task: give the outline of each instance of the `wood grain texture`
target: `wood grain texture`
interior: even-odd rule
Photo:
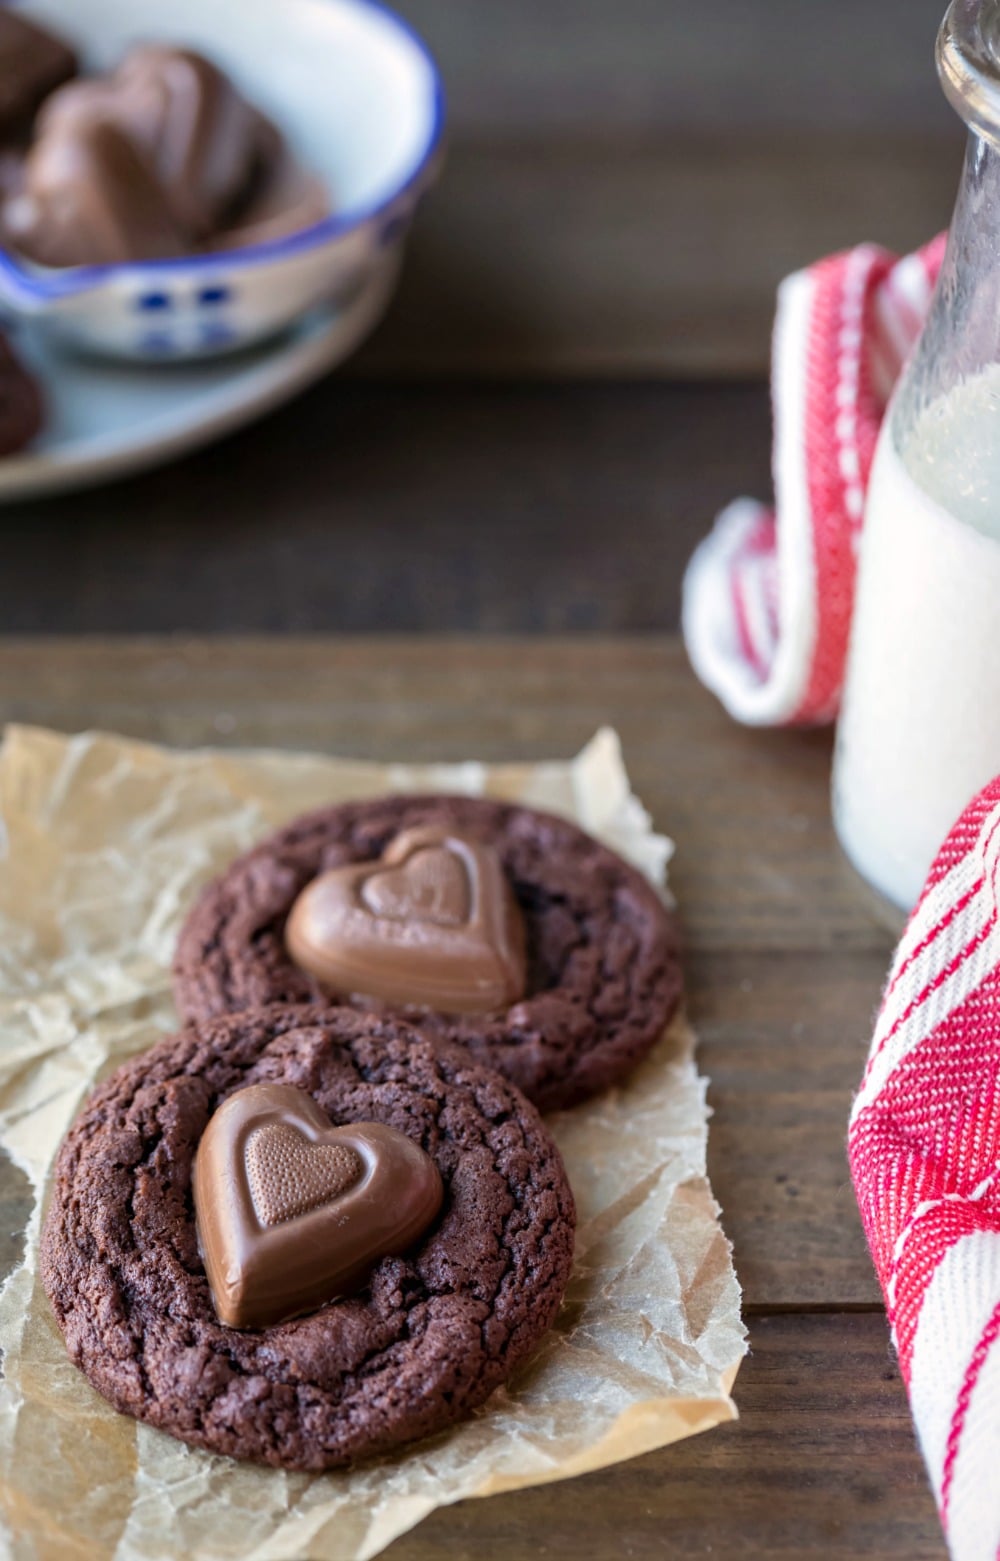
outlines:
[[[766,373],[775,285],[786,272],[836,248],[871,239],[899,249],[918,244],[947,222],[956,186],[962,134],[936,83],[932,51],[943,0],[891,0],[803,6],[800,0],[719,0],[696,9],[668,0],[551,0],[543,7],[526,0],[403,0],[404,13],[425,33],[441,62],[450,108],[449,158],[439,189],[422,213],[398,305],[355,371],[383,375],[742,375]]]
[[[656,139],[603,137],[598,126],[591,139],[468,142],[456,136],[439,186],[420,213],[400,292],[382,329],[350,371],[375,376],[762,376],[767,374],[775,291],[784,274],[834,251],[869,239],[905,252],[947,226],[959,178],[962,138],[956,124],[943,135],[832,134],[824,130],[747,135],[736,125],[723,134],[688,134]]]
[[[719,507],[738,493],[769,494],[770,406],[764,385],[699,387],[672,385],[423,385],[418,389],[330,380],[268,421],[172,467],[104,490],[9,507],[3,512],[4,582],[0,627],[5,632],[499,631],[514,632],[633,631],[676,627],[684,562]]]
[[[882,1298],[860,1226],[845,1156],[846,1122],[850,1101],[863,1069],[888,958],[881,952],[817,955],[811,952],[777,954],[715,953],[705,956],[693,950],[687,964],[691,1016],[699,1035],[700,1063],[710,1080],[709,1099],[713,1112],[709,1141],[709,1173],[733,1247],[748,1312],[830,1306],[880,1307]]]
[[[716,0],[698,8],[673,0],[520,0],[397,0],[397,8],[427,37],[447,81],[453,128],[463,137],[564,136],[665,131],[691,133],[726,126],[735,136],[759,129],[801,130],[811,128],[910,134],[949,128],[953,122],[938,87],[933,66],[934,41],[945,0],[839,0],[836,5],[803,5],[801,0]]]
[[[565,1486],[499,1498],[439,1513],[392,1549],[393,1561],[542,1558],[559,1552],[594,1561],[611,1556],[709,1555],[767,1561],[864,1557],[943,1561],[944,1554],[851,1194],[844,1154],[845,1125],[891,945],[838,860],[828,816],[828,735],[750,733],[734,727],[693,680],[675,639],[570,639],[36,639],[0,641],[0,715],[73,730],[94,724],[173,744],[269,744],[383,758],[570,756],[605,720],[619,727],[632,780],[655,818],[678,842],[671,878],[681,903],[691,1010],[713,1107],[709,1167],[744,1286],[753,1352],[737,1384],[740,1424]],[[9,1167],[0,1170],[0,1226],[15,1231],[23,1219],[24,1187]],[[0,1241],[0,1266],[8,1267],[15,1250]]]
[[[468,1503],[437,1513],[386,1551],[387,1561],[482,1561],[542,1561],[565,1556],[580,1561],[704,1557],[733,1561],[945,1561],[945,1549],[915,1446],[903,1389],[888,1349],[885,1322],[879,1315],[839,1315],[760,1318],[751,1322],[751,1352],[736,1385],[741,1421],[625,1464],[561,1485]]]

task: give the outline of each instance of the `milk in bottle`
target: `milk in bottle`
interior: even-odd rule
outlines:
[[[867,883],[902,911],[914,905],[942,840],[976,792],[1000,772],[1000,0],[952,0],[938,39],[938,67],[945,92],[969,124],[967,151],[944,263],[923,333],[900,378],[884,422],[874,463],[860,541],[857,588],[834,770],[834,820],[845,854]]]
[[[851,861],[874,887],[901,907],[914,903],[939,845],[970,798],[1000,771],[1000,366],[991,366],[925,408],[898,451],[891,435],[880,443],[869,488],[845,698],[838,739],[834,802],[838,835]]]

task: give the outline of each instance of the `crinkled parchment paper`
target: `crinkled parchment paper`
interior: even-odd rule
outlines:
[[[302,809],[387,789],[455,790],[523,800],[573,817],[662,883],[670,849],[630,791],[615,734],[603,731],[573,762],[523,766],[385,766],[274,752],[173,752],[105,735],[65,736],[12,727],[0,754],[0,1140],[37,1192],[23,1260],[0,1294],[0,1338],[7,1371],[0,1404],[0,1467],[7,1546],[16,1557],[215,1558],[369,1558],[439,1505],[584,1473],[734,1418],[730,1389],[745,1347],[735,1273],[706,1176],[706,1087],[694,1068],[692,1031],[680,1018],[625,1088],[551,1119],[580,1208],[576,1266],[559,1320],[527,1367],[469,1422],[402,1455],[326,1476],[285,1475],[204,1454],[114,1413],[68,1362],[36,1273],[37,1238],[47,1174],[59,1141],[94,1080],[174,1026],[168,971],[178,926],[197,889],[230,858]]]

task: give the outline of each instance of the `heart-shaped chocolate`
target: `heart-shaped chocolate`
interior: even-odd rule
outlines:
[[[269,1226],[283,1223],[336,1198],[363,1176],[364,1163],[354,1149],[342,1143],[310,1143],[298,1129],[281,1122],[270,1122],[253,1130],[246,1142],[245,1161],[252,1202],[261,1225]]]
[[[465,864],[444,844],[415,849],[398,868],[388,867],[365,878],[361,886],[361,899],[374,916],[404,921],[412,920],[429,922],[439,926],[461,926],[468,922],[471,909],[468,874]]]
[[[281,137],[241,95],[231,81],[209,60],[187,49],[143,43],[130,49],[112,74],[72,83],[53,95],[44,106],[37,127],[43,139],[57,130],[70,133],[87,124],[106,123],[127,137],[157,177],[175,224],[189,239],[202,240],[227,218],[250,189],[255,168],[266,150],[276,156]]]
[[[308,1093],[288,1085],[251,1085],[229,1097],[213,1115],[204,1133],[193,1166],[193,1191],[198,1239],[219,1321],[234,1328],[262,1328],[307,1312],[360,1287],[379,1258],[406,1252],[437,1216],[444,1192],[435,1162],[406,1135],[376,1122],[334,1127]]]
[[[9,241],[38,263],[53,266],[87,263],[110,263],[175,256],[182,252],[182,238],[171,219],[168,204],[150,168],[126,136],[110,123],[96,122],[58,128],[35,142],[23,164],[19,186],[3,204],[2,228]]]
[[[451,830],[422,826],[397,835],[380,860],[333,869],[313,879],[294,902],[286,927],[286,946],[291,959],[328,989],[391,1003],[453,1013],[482,1013],[509,1006],[524,996],[526,980],[523,921],[498,855],[490,846]]]

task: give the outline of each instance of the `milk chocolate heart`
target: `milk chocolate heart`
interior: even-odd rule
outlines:
[[[4,203],[2,225],[6,239],[40,264],[56,266],[121,262],[179,255],[183,247],[181,235],[172,222],[168,204],[151,170],[129,140],[111,124],[97,121],[68,129],[61,127],[36,142],[23,163],[20,188]]]
[[[388,867],[365,878],[361,883],[360,898],[374,916],[402,921],[424,921],[440,926],[463,926],[468,922],[471,910],[469,877],[464,862],[444,845],[425,845],[411,853],[399,868]]]
[[[379,1123],[333,1126],[308,1093],[288,1085],[252,1085],[230,1096],[211,1118],[197,1151],[193,1172],[193,1191],[198,1238],[218,1319],[231,1328],[262,1328],[307,1312],[360,1287],[379,1258],[406,1252],[437,1216],[443,1196],[440,1174],[431,1158],[406,1135]]]
[[[233,224],[208,235],[209,248],[222,250],[269,242],[309,227],[323,220],[330,212],[330,196],[323,181],[300,165],[287,147],[278,147],[272,157],[265,140],[261,153],[257,177],[247,202],[233,215]]]
[[[294,903],[286,927],[286,946],[291,960],[329,989],[391,1003],[455,1013],[484,1012],[510,1006],[524,995],[526,980],[523,921],[497,852],[471,837],[440,827],[419,827],[398,834],[380,860],[330,870],[310,882]]]
[[[260,1224],[266,1226],[281,1224],[336,1198],[361,1178],[365,1166],[354,1149],[342,1143],[310,1143],[295,1127],[279,1122],[271,1122],[253,1129],[246,1142],[245,1159],[251,1199]]]
[[[41,137],[95,123],[110,124],[127,137],[158,178],[176,226],[191,239],[203,239],[232,214],[240,201],[249,192],[261,158],[275,158],[282,142],[274,128],[244,99],[230,80],[210,61],[192,51],[164,45],[145,44],[131,48],[113,74],[75,82],[52,95],[39,115],[38,130]]]

